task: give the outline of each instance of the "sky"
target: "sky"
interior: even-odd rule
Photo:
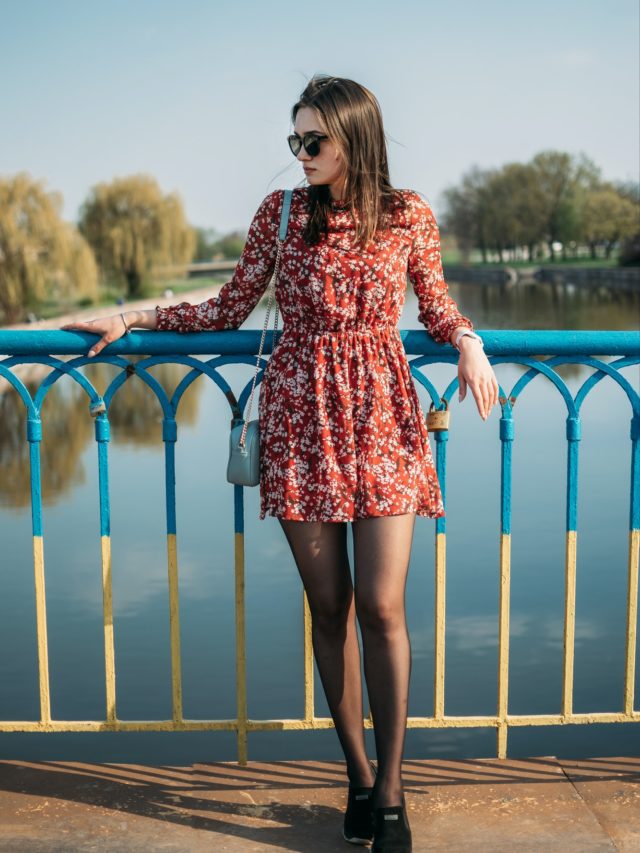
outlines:
[[[381,105],[388,145],[392,185],[421,191],[440,216],[445,188],[457,186],[471,167],[498,168],[508,162],[526,162],[541,150],[553,149],[590,157],[609,180],[638,180],[640,135],[639,3],[635,0],[540,0],[530,3],[501,0],[431,0],[284,2],[177,0],[0,0],[0,177],[26,171],[63,196],[63,218],[77,222],[80,206],[94,185],[138,172],[153,175],[165,193],[178,192],[190,224],[223,232],[247,228],[264,195],[276,189],[302,185],[305,174],[287,147],[291,108],[314,72],[352,78],[372,91]]]

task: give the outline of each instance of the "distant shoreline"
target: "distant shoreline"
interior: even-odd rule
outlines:
[[[202,286],[193,290],[176,293],[169,297],[159,296],[126,302],[120,305],[116,304],[104,306],[90,306],[47,319],[4,326],[0,326],[0,331],[28,330],[30,331],[58,329],[63,325],[76,321],[83,321],[105,317],[131,310],[148,310],[158,305],[165,307],[175,304],[181,301],[200,302],[217,295],[223,283],[221,283],[216,285]],[[23,383],[43,378],[52,371],[51,365],[36,363],[13,366],[12,371]],[[0,376],[0,396],[11,387],[8,380]],[[66,360],[77,356],[56,355],[61,360]]]
[[[192,301],[201,302],[216,295],[222,287],[222,283],[214,285],[201,286],[192,290],[175,292],[171,296],[167,297],[161,295],[128,301],[121,304],[116,304],[97,306],[90,306],[69,311],[51,318],[9,325],[0,325],[0,331],[54,329],[74,321],[100,318],[132,310],[148,310],[158,305],[165,307],[181,301]]]

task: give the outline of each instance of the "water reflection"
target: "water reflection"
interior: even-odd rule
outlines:
[[[87,394],[77,383],[68,377],[61,377],[49,391],[42,406],[41,476],[43,504],[54,505],[57,499],[86,480],[83,459],[85,447],[95,439],[94,420],[90,415]],[[22,400],[16,391],[5,383],[5,390],[0,395],[0,504],[18,509],[31,505],[29,447],[26,437],[27,414]],[[157,446],[162,439],[162,414],[160,404],[151,389],[134,374],[116,392],[109,410],[112,444],[139,447]],[[99,395],[103,394],[121,370],[113,365],[97,362],[81,368]],[[197,423],[202,382],[194,382],[181,400],[179,410],[180,424],[193,425]],[[182,364],[165,363],[153,365],[149,371],[170,395],[187,370]],[[50,368],[37,366],[38,378],[22,379],[33,399]],[[147,356],[127,356],[129,363],[136,364]],[[25,369],[21,367],[15,370],[18,377]]]
[[[468,284],[450,287],[455,297],[463,307],[463,311],[472,317],[476,327],[493,329],[586,330],[628,330],[640,326],[640,282],[627,289],[611,287],[604,283],[578,287],[569,281],[561,283],[476,284]],[[410,314],[402,325],[413,328],[417,325]]]

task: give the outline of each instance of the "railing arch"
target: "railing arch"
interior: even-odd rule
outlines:
[[[84,355],[96,336],[81,332],[57,331],[0,331],[0,374],[18,393],[27,413],[27,439],[30,444],[32,521],[40,704],[40,720],[0,720],[0,732],[235,730],[240,764],[246,764],[249,731],[332,728],[333,720],[314,716],[311,614],[303,591],[305,714],[301,719],[255,720],[248,716],[246,680],[244,567],[244,490],[234,485],[236,643],[236,718],[224,720],[188,720],[183,716],[176,528],[175,445],[178,438],[176,416],[185,391],[201,375],[212,381],[226,397],[232,421],[242,415],[253,383],[247,382],[237,397],[218,369],[229,364],[255,364],[261,336],[258,330],[188,333],[135,331],[113,343],[92,359]],[[498,666],[498,696],[494,716],[446,716],[444,704],[445,666],[446,516],[435,520],[435,627],[434,716],[409,717],[410,728],[493,727],[497,734],[497,757],[506,758],[508,729],[513,726],[640,722],[640,712],[634,709],[634,687],[637,638],[640,531],[640,389],[619,372],[640,364],[640,333],[604,331],[480,331],[492,365],[510,363],[528,367],[509,392],[500,387],[501,417],[499,427],[501,465]],[[98,453],[106,699],[105,720],[69,721],[51,719],[40,474],[41,408],[49,390],[64,376],[78,383],[87,395],[90,414],[94,416]],[[136,374],[156,396],[162,409],[165,468],[169,607],[172,677],[172,718],[168,720],[120,720],[117,715],[111,577],[110,516],[108,478],[109,410],[124,383]],[[522,393],[538,375],[547,377],[566,404],[567,472],[564,639],[562,711],[558,714],[514,715],[508,713],[508,691],[512,450],[515,437],[514,407]],[[605,378],[615,381],[630,403],[631,480],[629,522],[625,672],[621,710],[608,713],[574,713],[573,708],[573,676],[576,597],[577,499],[581,407],[590,391]],[[413,378],[424,388],[435,405],[448,404],[457,389],[457,378],[452,380],[441,396],[422,368],[437,362],[457,364],[458,354],[451,346],[436,344],[423,330],[400,330]],[[148,368],[168,361],[190,368],[170,397]],[[106,362],[120,369],[102,397],[80,369],[88,363]],[[594,369],[574,396],[554,368],[570,362]],[[13,369],[25,364],[39,364],[52,368],[33,396]],[[446,483],[446,431],[435,433],[435,463],[441,483]],[[263,353],[272,352],[273,332],[268,332]],[[605,353],[617,360],[606,362],[592,355]],[[127,355],[147,356],[133,365]],[[197,355],[214,356],[205,362]],[[371,716],[363,724],[372,727]],[[72,357],[65,361],[53,355]]]

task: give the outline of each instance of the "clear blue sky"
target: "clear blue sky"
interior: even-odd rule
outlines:
[[[457,183],[472,164],[486,168],[524,160],[549,147],[591,157],[609,179],[638,179],[639,113],[638,0],[539,0],[535,4],[501,0],[433,0],[287,2],[167,0],[0,0],[0,175],[27,171],[64,195],[64,218],[75,221],[80,205],[93,184],[141,171],[155,176],[165,192],[179,191],[191,223],[223,231],[247,227],[263,196],[275,188],[296,186],[304,175],[286,146],[290,109],[310,76],[317,71],[353,78],[371,89],[381,103],[389,145],[392,183],[424,192],[439,214],[442,190]]]

